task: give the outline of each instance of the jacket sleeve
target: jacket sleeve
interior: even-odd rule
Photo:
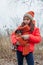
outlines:
[[[41,37],[40,32],[38,27],[35,31],[35,32],[34,36],[33,34],[30,34],[29,39],[30,41],[37,44],[38,43],[40,43],[41,39]]]
[[[11,43],[15,45],[17,41],[15,33],[15,31],[19,29],[20,27],[19,25],[16,30],[13,32],[12,33],[10,36]]]
[[[10,37],[11,43],[15,45],[17,41],[16,37],[14,33],[15,32],[13,32]]]

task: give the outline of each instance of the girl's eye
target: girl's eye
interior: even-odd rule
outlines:
[[[27,19],[22,19],[25,20]]]
[[[27,19],[22,19],[25,20]]]
[[[27,20],[29,20],[28,18]]]

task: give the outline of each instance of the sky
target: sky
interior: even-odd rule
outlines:
[[[17,27],[17,25],[19,25],[22,21],[23,16],[25,13],[26,12],[32,10],[35,12],[35,18],[34,18],[36,21],[36,25],[40,24],[39,25],[39,28],[42,28],[43,26],[43,0],[0,0],[0,29],[4,29],[6,25],[6,29],[8,26],[8,28],[12,28],[12,29]],[[42,31],[41,34],[43,31],[43,29]]]

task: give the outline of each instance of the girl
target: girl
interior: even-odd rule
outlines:
[[[14,45],[19,45],[17,46],[17,59],[18,59],[18,65],[23,65],[23,60],[25,56],[28,65],[34,65],[34,57],[33,57],[34,46],[35,46],[35,44],[37,44],[40,43],[41,40],[41,35],[40,34],[39,28],[38,28],[35,26],[35,20],[32,19],[34,18],[34,12],[33,11],[26,12],[26,14],[24,14],[24,16],[23,16],[23,21],[22,24],[19,26],[16,31],[14,31],[14,33],[12,33],[12,35],[11,35],[11,40],[12,40],[12,42]],[[22,30],[22,32],[21,32],[22,34],[20,34],[20,36],[18,37],[15,35],[15,32],[17,32],[17,30],[19,30],[19,33]],[[23,43],[23,40],[24,40],[24,42],[26,42],[26,43]],[[21,41],[21,39],[24,39]],[[23,29],[22,27],[24,27]],[[26,24],[26,27],[25,27]],[[24,31],[26,31],[24,32]],[[27,27],[27,28],[26,28]],[[25,33],[25,34],[24,34]]]

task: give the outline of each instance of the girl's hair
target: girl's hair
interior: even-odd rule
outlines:
[[[32,19],[28,25],[30,26],[30,32],[32,33],[34,29],[35,25],[34,23],[33,25]]]
[[[28,30],[32,33],[34,29],[35,25],[34,23],[33,25],[32,19],[28,25],[30,26],[30,30]],[[23,21],[21,25],[22,26],[26,25]]]

